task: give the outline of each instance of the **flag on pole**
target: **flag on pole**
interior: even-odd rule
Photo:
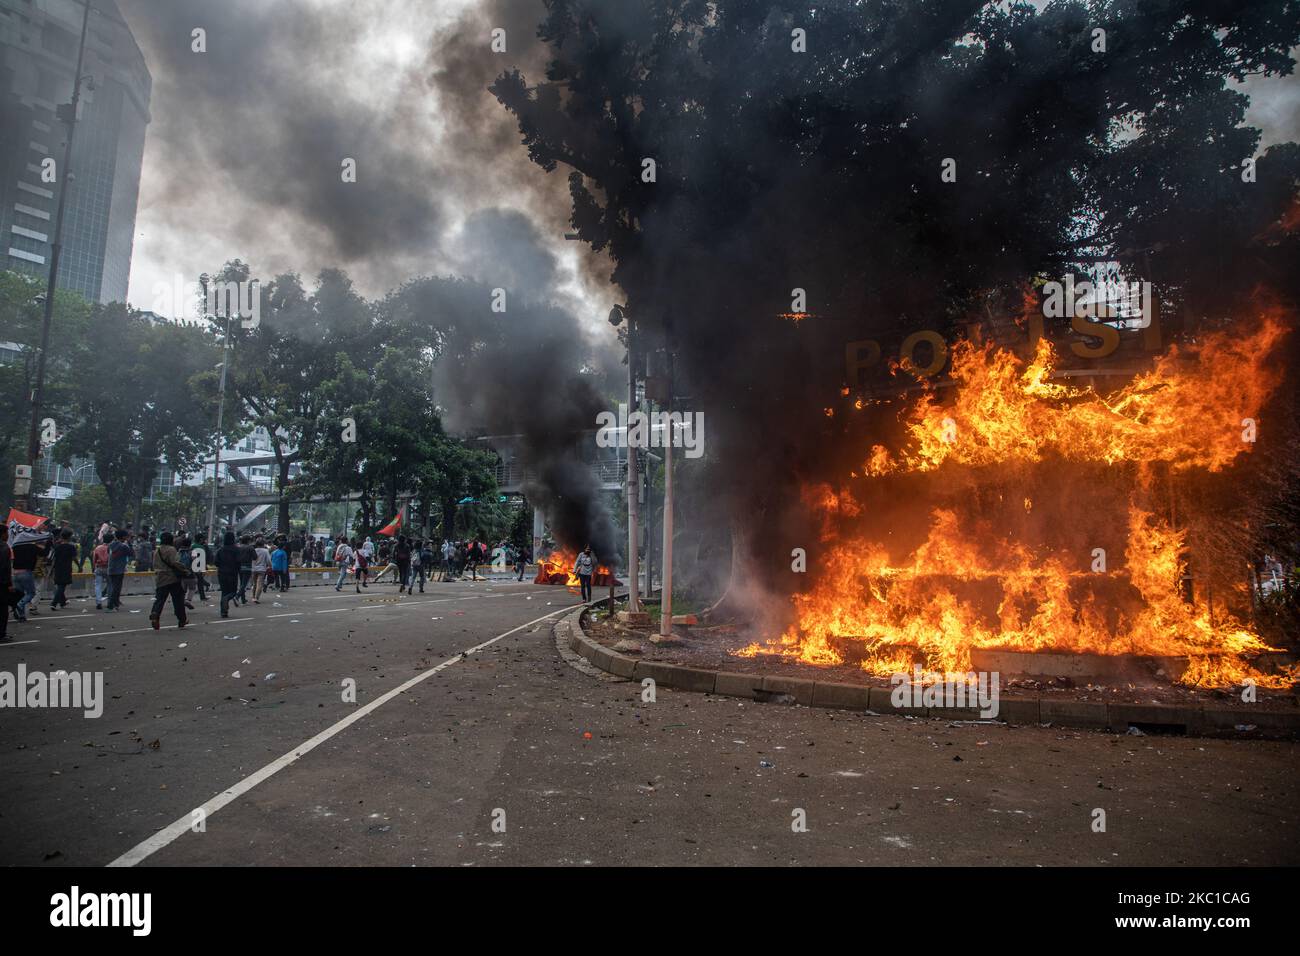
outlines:
[[[27,513],[11,507],[8,517],[7,524],[12,524],[17,523],[27,528],[35,528],[39,526],[47,520],[45,517]]]
[[[10,547],[31,542],[38,542],[52,538],[50,531],[42,530],[49,519],[40,516],[27,513],[11,508],[8,516],[9,542]]]
[[[403,515],[407,507],[403,504],[394,520],[384,527],[378,530],[377,535],[393,536],[399,533],[403,524]]]

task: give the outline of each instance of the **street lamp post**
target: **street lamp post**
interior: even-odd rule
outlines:
[[[624,443],[627,456],[628,561],[629,592],[628,597],[628,611],[634,613],[640,610],[639,593],[639,541],[640,533],[638,460],[637,451],[628,440],[630,429],[624,433]],[[625,318],[627,322],[628,408],[629,419],[637,407],[637,390],[635,324],[633,318],[622,307],[616,306],[610,310],[609,322],[617,327]]]
[[[672,638],[673,509],[674,505],[673,477],[673,446],[675,436],[672,429],[673,381],[673,359],[671,351],[667,351],[667,392],[664,401],[666,434],[663,443],[664,498],[662,520],[663,532],[661,590],[661,612],[659,634],[662,639]]]
[[[216,542],[215,531],[217,495],[223,438],[224,409],[231,334],[229,309],[227,309],[226,323],[223,341],[223,357],[219,387],[217,426],[215,445],[212,485],[208,523],[208,541],[215,546]],[[204,290],[204,303],[208,302],[208,285],[210,277],[206,273],[199,278]],[[205,304],[205,316],[207,311]]]
[[[65,147],[55,225],[50,254],[50,263],[44,307],[40,348],[37,356],[36,375],[31,396],[31,410],[27,454],[30,470],[34,468],[40,456],[40,419],[46,363],[54,307],[55,291],[62,248],[61,235],[65,217],[67,197],[72,184],[71,163],[76,122],[80,97],[88,23],[91,7],[85,3],[71,103],[66,119],[68,131]],[[30,484],[25,494],[15,496],[16,503],[21,510],[29,510]]]

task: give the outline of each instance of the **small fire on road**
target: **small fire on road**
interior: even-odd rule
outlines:
[[[577,556],[576,552],[564,551],[556,551],[548,557],[539,559],[537,573],[534,580],[535,584],[563,585],[572,588],[579,588],[581,583],[578,577],[572,570]],[[608,567],[598,565],[592,581],[593,588],[616,586],[621,586],[622,582],[616,579]]]

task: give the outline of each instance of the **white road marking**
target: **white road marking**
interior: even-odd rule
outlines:
[[[186,627],[192,627],[235,622],[262,620],[309,613],[321,614],[364,609],[373,609],[395,607],[408,607],[436,603],[451,603],[473,600],[488,599],[489,595],[471,595],[463,597],[414,601],[403,601],[399,600],[368,603],[341,608],[314,611],[306,610],[269,615],[259,619],[254,617],[234,618],[220,618],[192,623]],[[65,640],[87,637],[111,637],[117,635],[152,631],[152,626],[128,629],[95,631],[64,636]],[[177,625],[162,626],[159,630],[178,629]],[[490,595],[490,597],[508,597],[517,595]]]
[[[63,636],[66,640],[85,637],[111,637],[117,635],[153,630],[152,626],[139,628],[116,630],[108,630]],[[228,618],[197,622],[198,623],[186,624],[187,628],[199,626],[204,626],[223,623],[228,624],[240,621],[250,621],[255,619],[251,617],[244,618]],[[158,628],[162,630],[179,629],[177,625],[169,625]]]
[[[461,660],[509,636],[558,614],[572,611],[576,605],[563,607],[504,632],[426,670],[360,708],[315,736],[206,802],[200,808],[205,819],[246,793],[386,703]],[[109,863],[108,867],[126,867],[135,866],[191,829],[194,817],[191,811]]]
[[[0,647],[18,646],[24,644],[39,643],[39,640],[30,640],[26,641],[12,641],[0,642]]]

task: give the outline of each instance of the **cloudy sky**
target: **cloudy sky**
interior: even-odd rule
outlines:
[[[325,267],[343,267],[365,295],[378,296],[413,276],[459,272],[490,280],[493,267],[462,231],[469,217],[497,207],[518,210],[532,220],[520,242],[539,241],[556,256],[560,281],[549,293],[598,327],[617,293],[607,282],[608,266],[562,236],[567,229],[568,197],[564,171],[548,174],[529,162],[512,119],[485,89],[501,71],[517,67],[539,77],[544,52],[534,35],[543,7],[534,0],[118,0],[154,75],[153,97],[137,222],[129,300],[139,308],[155,307],[155,286],[217,270],[230,257],[243,257],[264,278],[289,269],[309,278]],[[492,28],[506,29],[506,53],[491,51]],[[206,29],[206,53],[193,52],[192,31]],[[356,160],[357,182],[343,183],[342,162]]]
[[[528,161],[513,121],[485,89],[501,71],[519,66],[529,78],[540,78],[545,54],[534,34],[543,9],[538,0],[118,0],[153,73],[154,91],[140,197],[130,299],[139,308],[156,308],[155,287],[217,269],[230,257],[243,257],[263,278],[291,269],[309,278],[326,266],[346,269],[364,294],[377,297],[412,276],[461,271],[491,282],[493,263],[462,229],[473,214],[502,207],[525,213],[523,244],[540,244],[555,256],[560,280],[548,294],[589,322],[595,335],[617,291],[607,284],[608,264],[563,238],[569,209],[565,169],[548,174]],[[1266,142],[1300,137],[1300,85],[1292,78],[1253,81],[1250,121],[1264,128]],[[490,50],[493,27],[506,29],[506,54]],[[358,182],[342,183],[341,163],[354,158]],[[207,53],[192,51],[192,30],[206,29]]]

